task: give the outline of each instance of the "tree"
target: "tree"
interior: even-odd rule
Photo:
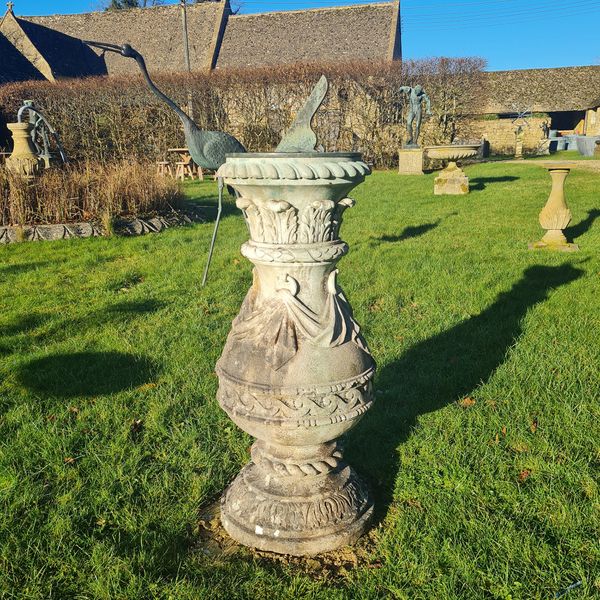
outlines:
[[[144,8],[148,6],[154,6],[159,5],[164,3],[164,0],[110,0],[104,3],[104,10],[115,10],[135,8]]]

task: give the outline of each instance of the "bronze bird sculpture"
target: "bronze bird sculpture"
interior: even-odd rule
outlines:
[[[225,161],[226,154],[247,152],[244,146],[233,136],[224,132],[203,130],[171,99],[158,89],[150,77],[143,56],[128,44],[121,46],[99,42],[85,41],[87,45],[106,51],[118,53],[125,57],[135,59],[151,91],[177,114],[183,124],[186,143],[193,161],[202,168],[216,171]]]
[[[235,137],[224,132],[203,130],[171,99],[162,92],[154,83],[150,77],[143,56],[128,44],[120,46],[108,43],[85,41],[87,45],[106,51],[114,52],[135,60],[152,92],[175,112],[182,122],[187,146],[192,159],[199,167],[216,171],[225,162],[227,153],[245,153],[246,149]],[[206,284],[209,269],[213,253],[222,211],[223,180],[219,177],[218,182],[219,197],[217,214],[207,260],[202,281],[202,287]]]

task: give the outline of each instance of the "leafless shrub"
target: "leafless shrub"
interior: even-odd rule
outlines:
[[[316,120],[316,130],[325,149],[333,151],[352,150],[361,151],[366,159],[381,167],[390,166],[396,160],[398,148],[405,135],[405,98],[397,92],[401,85],[422,84],[431,97],[434,116],[423,125],[424,143],[448,142],[459,136],[467,136],[463,129],[466,117],[483,98],[482,72],[485,62],[477,58],[437,58],[399,63],[346,63],[342,65],[319,64],[285,67],[214,71],[210,73],[177,74],[156,76],[157,84],[181,106],[186,106],[189,90],[193,95],[194,119],[201,128],[225,130],[237,136],[250,151],[268,151],[274,148],[322,72],[330,81],[329,95]],[[141,77],[110,77],[52,83],[32,82],[0,86],[0,110],[5,120],[12,119],[22,99],[33,98],[61,133],[68,152],[72,157],[99,160],[138,158],[153,161],[163,158],[167,148],[184,144],[182,128],[175,114],[151,94]]]

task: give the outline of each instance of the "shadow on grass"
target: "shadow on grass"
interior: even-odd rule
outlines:
[[[145,299],[147,300],[120,302],[112,304],[106,308],[106,313],[116,315],[129,315],[131,316],[147,314],[155,312],[165,307],[167,303],[153,299]]]
[[[574,281],[585,273],[569,265],[555,267],[536,266],[527,269],[520,280],[508,291],[501,294],[496,301],[480,314],[415,346],[380,370],[377,385],[384,393],[358,427],[349,434],[347,457],[362,473],[368,473],[374,486],[379,519],[384,516],[393,498],[394,487],[399,467],[396,448],[408,439],[420,415],[435,411],[469,394],[488,379],[503,361],[508,350],[522,333],[522,319],[529,308],[545,300],[551,290]]]
[[[485,189],[489,184],[505,182],[511,182],[520,179],[519,177],[515,176],[510,176],[506,176],[490,177],[478,177],[470,179],[470,191],[481,191]]]
[[[600,209],[592,209],[588,211],[588,216],[578,224],[567,228],[564,232],[568,240],[573,240],[581,236],[591,229],[595,220],[600,216]]]
[[[410,226],[405,228],[400,235],[394,236],[385,235],[378,238],[377,239],[382,242],[389,242],[394,243],[403,241],[407,239],[415,238],[425,234],[440,225],[441,219],[438,219],[438,221],[430,223],[426,223],[416,226]]]
[[[15,336],[32,331],[39,327],[50,319],[51,315],[31,313],[33,314],[22,315],[14,321],[6,325],[0,325],[0,338]]]
[[[214,221],[216,217],[218,206],[218,192],[217,183],[214,181],[214,189],[211,188],[211,195],[204,195],[200,192],[206,192],[205,183],[198,190],[190,186],[187,190],[187,195],[183,202],[183,207],[187,204],[192,206],[196,209],[200,209],[206,212],[207,221]],[[242,216],[241,210],[237,209],[235,196],[232,191],[225,188],[223,194],[222,213],[221,218],[223,219],[232,216]]]
[[[425,223],[415,226],[409,226],[404,229],[401,234],[396,236],[388,235],[381,236],[375,239],[381,242],[397,243],[405,240],[419,237],[438,227],[443,221],[449,217],[458,215],[457,211],[449,214],[438,219],[437,221],[429,223]]]
[[[117,352],[83,352],[68,354],[58,354],[31,361],[20,369],[16,376],[19,383],[33,392],[66,398],[81,396],[86,397],[110,394],[133,388],[153,381],[158,370],[157,366],[148,359]]]
[[[112,304],[103,309],[92,312],[82,317],[74,317],[61,318],[65,315],[37,314],[33,313],[22,315],[7,325],[0,325],[0,338],[16,336],[23,334],[30,334],[28,341],[33,344],[45,341],[58,341],[72,336],[74,331],[81,333],[93,327],[101,327],[111,322],[116,323],[129,322],[134,318],[153,313],[167,305],[163,302],[153,299],[146,299],[137,301],[125,301]],[[47,324],[49,325],[44,331],[36,332],[35,330]]]
[[[48,261],[40,261],[38,262],[24,263],[16,264],[12,265],[0,266],[0,277],[22,274],[32,270],[45,267],[52,263]]]

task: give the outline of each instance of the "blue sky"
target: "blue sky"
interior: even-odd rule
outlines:
[[[600,65],[600,0],[402,0],[403,28],[403,50],[405,58],[419,58],[431,56],[480,56],[486,59],[490,70],[587,65]],[[97,9],[102,0],[15,0],[15,13],[25,15],[85,12]],[[339,0],[242,0],[242,13],[250,13],[353,4]],[[177,0],[166,0],[167,5]]]

